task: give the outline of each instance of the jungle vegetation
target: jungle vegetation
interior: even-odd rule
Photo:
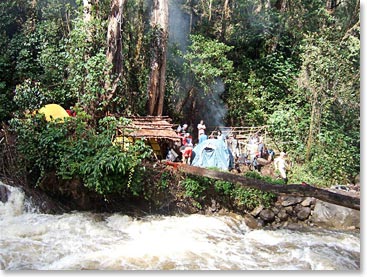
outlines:
[[[81,178],[87,186],[101,193],[108,193],[129,188],[139,194],[140,162],[149,155],[149,149],[139,144],[127,152],[121,152],[110,142],[111,130],[122,120],[108,115],[168,115],[177,123],[185,122],[194,127],[203,118],[208,125],[239,126],[252,126],[267,125],[274,140],[290,142],[282,146],[293,158],[294,164],[289,178],[292,183],[306,182],[323,186],[352,183],[360,170],[360,0],[128,0],[5,0],[0,2],[0,118],[3,128],[8,128],[17,135],[16,144],[18,154],[17,168],[35,184],[41,180],[44,173],[55,170],[60,178]],[[46,122],[31,112],[49,103],[57,103],[66,108],[73,106],[80,115],[62,124]],[[120,176],[127,176],[122,184]]]

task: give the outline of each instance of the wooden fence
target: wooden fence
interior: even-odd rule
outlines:
[[[246,153],[247,148],[246,148],[250,140],[253,136],[257,135],[262,137],[264,143],[268,149],[273,149],[277,153],[282,152],[286,144],[291,144],[295,143],[292,141],[276,141],[271,135],[268,130],[269,126],[265,125],[263,126],[242,127],[220,126],[209,126],[208,129],[209,130],[208,136],[213,135],[215,138],[220,130],[224,136],[235,135],[239,143],[240,149],[240,153]]]

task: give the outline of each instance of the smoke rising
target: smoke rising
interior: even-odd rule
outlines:
[[[221,79],[218,78],[215,82],[211,87],[213,92],[206,97],[207,101],[205,101],[204,110],[202,110],[200,115],[205,121],[208,126],[223,126],[225,117],[227,112],[227,110],[223,101],[220,97],[223,92],[224,92],[225,88],[224,84]]]
[[[220,97],[225,89],[224,83],[218,78],[211,86],[211,93],[205,95],[203,90],[197,88],[196,92],[192,99],[183,107],[183,110],[189,113],[195,113],[193,114],[184,114],[185,119],[193,122],[186,122],[195,127],[202,118],[205,122],[206,126],[223,126],[227,110],[223,101]],[[192,26],[195,22],[195,16],[184,10],[183,5],[187,2],[184,0],[169,0],[169,49],[168,58],[176,64],[175,70],[177,71],[178,68],[183,70],[183,61],[181,58],[174,54],[174,49],[176,48],[185,54],[190,43],[189,37]],[[176,88],[176,95],[172,95],[171,101],[176,103],[181,101],[186,97],[188,92],[192,87],[192,80],[189,80],[183,71],[178,77],[180,83]],[[192,103],[195,103],[195,107],[192,111]]]
[[[184,2],[183,0],[170,0],[169,3],[169,43],[172,45],[176,45],[181,52],[186,52],[187,47],[189,44],[190,24],[191,16],[183,11],[181,7]]]

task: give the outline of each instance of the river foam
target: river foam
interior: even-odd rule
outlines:
[[[360,270],[360,235],[355,232],[341,232],[319,229],[305,231],[281,230],[250,230],[240,216],[209,216],[203,215],[161,216],[149,216],[136,218],[121,214],[98,214],[86,212],[76,212],[59,215],[41,214],[35,209],[25,208],[27,201],[22,191],[16,188],[9,187],[11,194],[7,203],[0,203],[0,268],[4,270],[26,269],[47,270],[71,270],[88,269],[111,270],[288,270]]]

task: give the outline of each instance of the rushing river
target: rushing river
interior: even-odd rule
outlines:
[[[5,204],[0,201],[0,269],[5,270],[30,269],[41,270],[68,270],[89,269],[112,270],[360,270],[360,236],[358,232],[345,232],[315,229],[311,231],[274,230],[250,230],[240,217],[192,215],[182,216],[150,216],[135,218],[121,214],[99,214],[84,212],[67,213],[60,215],[41,214],[32,206],[19,189],[7,186],[11,192],[9,199]]]

